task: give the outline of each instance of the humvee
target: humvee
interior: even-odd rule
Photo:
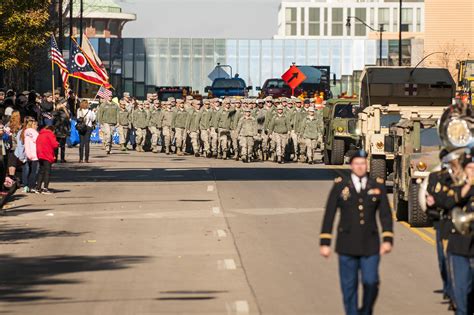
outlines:
[[[422,182],[439,164],[439,160],[438,156],[441,149],[441,142],[438,135],[437,128],[437,123],[444,111],[444,107],[432,107],[430,111],[422,111],[402,114],[401,120],[390,129],[390,133],[385,140],[385,150],[394,156],[393,171],[393,205],[398,221],[407,221],[412,227],[423,227],[430,226],[431,223],[426,214],[421,208],[419,200],[419,189]]]
[[[332,99],[328,100],[323,112],[324,133],[323,137],[324,147],[323,157],[325,165],[343,165],[346,154],[355,148],[359,140],[359,137],[356,132],[357,120],[358,100],[353,98],[343,98],[339,99]]]
[[[409,117],[414,114],[430,114],[433,109],[436,114],[441,109],[450,104],[455,93],[455,84],[448,70],[439,68],[385,67],[367,67],[362,75],[361,86],[359,121],[357,130],[360,131],[360,147],[368,151],[369,171],[372,178],[392,179],[395,154],[386,150],[385,145],[385,140],[391,126],[399,122],[402,115]]]

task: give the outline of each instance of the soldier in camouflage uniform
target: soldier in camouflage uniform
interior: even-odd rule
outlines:
[[[249,162],[254,148],[254,139],[258,134],[258,130],[257,121],[251,114],[251,108],[244,108],[244,116],[240,119],[236,130],[240,139],[241,155],[242,160],[245,164]]]
[[[320,134],[319,123],[315,115],[315,108],[309,108],[307,118],[303,122],[301,130],[301,133],[306,145],[306,152],[307,160],[309,164],[314,164],[314,157],[315,151],[317,147],[317,142],[319,138]]]
[[[230,136],[230,128],[232,121],[232,117],[235,112],[231,107],[230,101],[227,98],[224,102],[224,108],[219,112],[217,121],[219,137],[219,145],[222,151],[222,158],[226,161],[228,154],[228,144]],[[219,158],[221,157],[219,153]]]
[[[221,109],[219,99],[216,98],[211,100],[212,111],[212,115],[210,125],[211,148],[212,152],[212,156],[216,158],[218,157],[219,147],[218,123],[218,119],[220,114]]]
[[[125,144],[129,134],[130,122],[131,124],[130,116],[130,112],[127,110],[126,105],[126,101],[121,99],[120,104],[120,108],[118,112],[117,121],[117,129],[119,136],[119,142],[121,149],[121,151],[126,151],[127,149]]]
[[[255,106],[255,107],[252,112],[252,116],[256,119],[257,123],[257,126],[258,134],[255,138],[255,150],[257,151],[258,157],[261,161],[264,161],[264,153],[265,151],[263,147],[263,140],[262,136],[265,133],[264,126],[266,110],[264,107],[264,101],[262,100],[257,100]]]
[[[151,141],[152,151],[153,153],[157,153],[159,152],[158,147],[158,141],[160,137],[161,119],[162,119],[161,108],[159,101],[158,102],[154,102],[154,105],[152,110],[150,113],[149,129],[151,133]]]
[[[117,124],[117,120],[119,108],[119,103],[117,98],[113,98],[112,102],[105,100],[104,101],[99,108],[97,116],[97,120],[101,125],[102,130],[104,139],[104,147],[107,154],[110,154],[112,146],[112,137],[114,129]]]
[[[278,105],[277,110],[277,114],[273,118],[269,126],[269,131],[275,144],[276,157],[276,161],[281,164],[285,163],[284,162],[284,158],[286,154],[286,148],[288,141],[288,135],[291,129],[291,125],[287,116],[283,114],[284,109],[282,105]]]
[[[174,137],[174,132],[173,132],[171,124],[172,124],[173,113],[171,102],[167,102],[164,104],[164,108],[162,108],[161,115],[159,123],[159,127],[161,128],[162,133],[165,152],[168,156],[170,153],[170,149],[171,143]]]
[[[136,134],[136,152],[144,152],[143,146],[146,134],[146,132],[149,122],[149,112],[145,108],[143,103],[137,105],[139,107],[132,112],[132,125],[134,126]]]
[[[323,108],[324,107],[316,105],[320,108],[315,109],[315,116],[318,123],[318,131],[317,146],[321,151],[321,153],[324,149],[324,142],[323,140],[324,130],[323,112]]]
[[[298,157],[295,153],[294,161],[297,161],[299,156],[300,162],[305,160],[304,144],[303,146],[304,140],[301,133],[302,125],[307,116],[307,112],[302,108],[302,101],[299,99],[295,99],[295,108],[292,123],[292,136],[296,140],[294,140],[296,148],[295,150],[298,154]]]
[[[203,102],[203,107],[201,108],[200,115],[199,127],[200,131],[200,136],[203,147],[203,152],[209,159],[211,156],[211,149],[210,145],[211,137],[211,124],[212,116],[213,112],[210,106],[210,102],[207,98]]]
[[[177,102],[177,110],[174,112],[171,126],[175,133],[176,141],[176,152],[178,156],[183,156],[184,152],[186,137],[186,124],[189,113],[185,110],[183,102]]]
[[[230,133],[233,151],[235,160],[237,160],[238,162],[239,156],[239,136],[237,131],[237,127],[240,119],[243,115],[241,107],[242,105],[240,100],[236,99],[231,101],[234,107],[235,111],[232,117],[232,120],[230,128]]]
[[[274,115],[274,111],[272,97],[270,96],[265,98],[265,102],[264,111],[265,114],[264,119],[264,124],[263,128],[264,132],[262,134],[262,141],[263,159],[268,161],[269,155],[271,153],[272,147],[271,136],[269,132],[269,126],[272,119]]]
[[[196,100],[192,102],[192,108],[190,108],[186,124],[186,130],[190,137],[193,150],[195,157],[200,157],[200,136],[199,131],[201,114],[200,116],[200,101]]]

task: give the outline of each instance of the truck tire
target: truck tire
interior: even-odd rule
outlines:
[[[386,176],[387,169],[386,166],[386,161],[384,158],[378,157],[372,157],[370,163],[370,177],[374,179],[378,178],[382,178],[385,182],[387,174]]]
[[[394,187],[393,194],[393,206],[396,213],[396,217],[397,221],[408,221],[408,203],[402,198],[400,198],[398,188]]]
[[[331,160],[330,159],[331,153],[328,149],[324,149],[323,156],[324,164],[326,165],[330,165]]]
[[[412,181],[409,186],[409,191],[408,214],[408,223],[413,227],[427,227],[431,225],[431,223],[426,213],[421,209],[418,196],[419,194],[419,189],[420,185]]]
[[[334,139],[333,141],[331,153],[331,164],[334,165],[340,165],[344,164],[345,146],[344,140],[338,139]]]

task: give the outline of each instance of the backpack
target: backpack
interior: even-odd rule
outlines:
[[[77,130],[79,134],[83,135],[87,133],[87,129],[88,127],[85,121],[85,119],[88,114],[90,110],[88,110],[86,114],[82,117],[80,117],[77,119],[76,130]]]

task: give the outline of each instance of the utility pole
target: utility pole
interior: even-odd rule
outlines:
[[[398,48],[399,56],[398,65],[401,66],[402,66],[402,4],[403,0],[400,0],[399,3],[399,39]]]
[[[84,0],[80,0],[80,18],[79,22],[80,34],[80,44],[82,47],[83,33],[83,5]]]
[[[71,38],[73,35],[73,0],[70,0],[69,3],[69,25],[69,37]],[[72,46],[72,42],[73,41],[69,40],[69,50],[71,50]]]

